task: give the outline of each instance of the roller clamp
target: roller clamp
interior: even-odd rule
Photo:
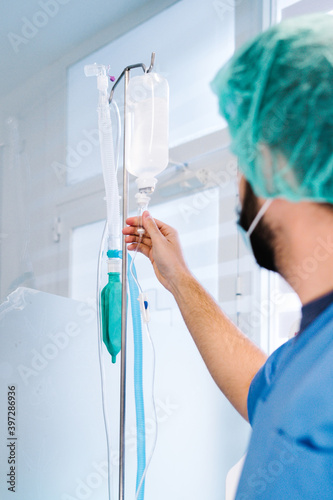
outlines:
[[[148,298],[146,293],[140,293],[140,294],[137,300],[138,300],[140,304],[140,308],[142,317],[144,323],[148,323],[150,320],[150,313],[149,309]]]

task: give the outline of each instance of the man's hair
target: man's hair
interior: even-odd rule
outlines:
[[[230,61],[219,71],[212,83],[213,90],[218,95],[220,112],[227,119],[232,139],[232,150],[238,156],[241,170],[252,186],[256,194],[263,197],[283,197],[292,201],[308,200],[320,202],[333,203],[333,17],[327,14],[315,14],[284,21],[261,34],[234,54]]]
[[[333,204],[329,203],[324,203],[323,205],[326,209],[330,211],[333,216]]]

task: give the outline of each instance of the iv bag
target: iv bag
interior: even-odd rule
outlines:
[[[150,180],[160,173],[167,167],[168,163],[169,101],[169,88],[167,80],[163,77],[155,73],[147,73],[130,79],[127,92],[125,154],[126,152],[126,167],[129,172],[137,177],[141,180],[145,179]],[[140,187],[146,187],[142,182]],[[149,187],[149,180],[147,184]]]

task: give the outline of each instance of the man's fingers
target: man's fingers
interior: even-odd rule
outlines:
[[[123,234],[127,236],[132,235],[139,236],[138,229],[136,226],[127,226],[122,230]],[[144,233],[144,237],[149,238],[150,238],[148,234],[146,233]]]
[[[143,236],[144,237],[140,237],[140,236],[136,234],[132,234],[125,237],[125,242],[128,243],[141,243],[151,247],[151,238]]]
[[[131,217],[126,219],[127,226],[123,230],[123,234],[138,234],[136,229],[145,225],[148,231],[148,225],[155,233],[157,228],[165,237],[173,229],[161,221],[157,219],[152,218],[148,211],[144,211],[142,217]]]
[[[137,227],[139,224],[139,222],[138,217],[131,217],[126,219],[126,224],[129,226],[133,226]]]
[[[130,217],[126,219],[126,224],[130,226],[136,226],[136,227],[140,225],[140,222],[139,217],[135,216],[134,217]],[[158,228],[162,227],[166,227],[166,224],[161,221],[157,220],[159,219],[154,219]],[[148,211],[144,211],[142,216],[143,218],[147,217],[151,217],[150,213]]]
[[[138,251],[144,255],[149,258],[150,247],[141,243],[139,246]],[[129,251],[134,251],[137,249],[138,243],[132,243],[127,247]]]
[[[152,240],[156,237],[161,237],[162,235],[160,229],[157,224],[158,222],[161,226],[165,225],[159,221],[153,219],[149,213],[148,211],[145,211],[142,216],[142,223],[145,230],[149,233],[150,237]]]
[[[151,220],[154,224],[154,228],[157,228],[159,233],[166,238],[175,232],[173,228],[172,227],[157,219],[151,217],[151,216],[148,211],[144,211],[142,218],[144,222],[145,219]]]

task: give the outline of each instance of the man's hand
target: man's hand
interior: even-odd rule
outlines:
[[[150,259],[156,275],[158,279],[164,287],[173,293],[177,287],[179,282],[186,276],[190,275],[190,272],[186,265],[182,252],[176,230],[160,221],[151,217],[149,213],[145,211],[142,217],[142,225],[145,231],[138,249],[139,253],[140,252]],[[126,220],[128,226],[123,229],[123,233],[126,237],[125,242],[130,243],[128,250],[135,250],[140,239],[138,231],[139,221],[139,217],[133,217]]]

